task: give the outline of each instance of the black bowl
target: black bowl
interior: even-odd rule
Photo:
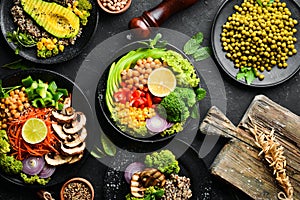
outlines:
[[[3,87],[6,87],[20,85],[22,79],[27,77],[30,75],[34,80],[40,79],[45,82],[55,81],[58,87],[65,88],[70,92],[72,92],[72,106],[78,111],[84,112],[87,118],[87,123],[86,127],[88,131],[88,133],[92,126],[91,115],[92,111],[86,98],[78,86],[72,81],[68,78],[58,73],[49,70],[39,69],[29,69],[31,70],[18,71],[11,74],[2,78],[3,83]],[[88,151],[86,150],[82,159],[79,161],[71,165],[66,164],[61,166],[58,166],[55,172],[51,177],[51,179],[48,184],[45,185],[46,187],[55,185],[61,183],[65,181],[76,174],[82,166],[88,156]],[[45,186],[36,184],[30,185],[23,182],[22,178],[18,175],[12,176],[7,174],[0,170],[0,176],[12,183],[21,186],[36,188],[40,188]],[[87,147],[93,145],[93,134],[88,134],[86,141]]]
[[[179,174],[181,176],[185,176],[190,179],[191,183],[192,196],[191,200],[202,199],[210,199],[212,192],[215,192],[215,190],[212,186],[212,178],[209,172],[208,168],[205,164],[202,159],[199,158],[197,151],[190,146],[186,143],[180,140],[175,139],[173,144],[163,149],[167,149],[172,151],[178,161],[180,169]],[[130,185],[125,181],[124,174],[126,167],[130,164],[134,162],[144,162],[145,156],[150,154],[142,154],[135,155],[124,152],[120,152],[115,158],[112,162],[112,167],[108,169],[105,175],[104,180],[104,200],[113,199],[123,199],[130,191]]]
[[[223,49],[221,41],[222,25],[226,23],[227,19],[231,14],[235,13],[234,9],[234,5],[240,5],[244,0],[236,0],[232,1],[227,0],[223,4],[219,9],[214,19],[212,27],[211,36],[211,40],[213,52],[217,62],[224,72],[235,81],[247,86],[256,87],[268,87],[277,85],[282,83],[286,81],[295,75],[300,69],[300,54],[298,53],[289,58],[287,62],[289,67],[285,68],[286,69],[275,67],[270,71],[264,71],[265,76],[264,80],[260,81],[257,77],[249,86],[244,80],[236,80],[236,74],[238,73],[239,69],[236,68],[231,60],[226,57],[226,53]],[[300,21],[300,12],[299,5],[294,1],[285,1],[292,14],[292,18]],[[298,51],[300,48],[300,43],[296,41],[295,47]],[[299,42],[300,36],[299,29],[295,36]]]
[[[93,7],[91,11],[89,16],[87,25],[82,27],[82,33],[80,37],[76,41],[74,45],[70,45],[64,48],[64,52],[60,52],[58,55],[45,59],[37,57],[36,52],[36,47],[28,48],[21,48],[19,55],[24,58],[33,62],[43,64],[52,64],[64,62],[72,59],[81,53],[84,48],[88,45],[95,33],[97,29],[99,18],[99,14],[96,3],[91,0],[91,3]],[[17,29],[17,25],[13,21],[12,15],[11,15],[10,11],[14,4],[12,0],[1,0],[0,17],[0,25],[2,33],[8,44],[14,52],[17,47],[14,43],[10,42],[6,39],[6,35],[8,32],[12,32]]]
[[[187,134],[193,135],[191,131],[197,132],[198,126],[199,128],[200,118],[192,119],[194,118],[189,117],[186,122],[184,126],[184,130],[178,133],[177,133],[163,137],[159,134],[149,137],[135,137],[129,134],[122,131],[118,128],[116,123],[111,119],[111,115],[109,111],[105,101],[107,82],[109,71],[111,65],[105,69],[99,81],[97,86],[96,99],[96,108],[98,120],[102,129],[110,139],[112,139],[115,144],[122,147],[131,145],[139,149],[141,148],[148,151],[148,147],[153,150],[151,147],[155,148],[159,148],[165,145],[171,141],[176,135],[183,135]],[[115,54],[117,55],[112,63],[119,60],[123,56],[131,50],[133,50],[143,46],[138,42],[128,45]],[[179,49],[172,45],[168,44],[165,48],[169,50],[174,50],[182,55],[192,63],[186,55]],[[196,71],[196,72],[201,81],[202,80],[201,75]],[[201,114],[199,109],[199,117]],[[141,146],[137,146],[141,143]],[[147,144],[146,146],[143,144]]]

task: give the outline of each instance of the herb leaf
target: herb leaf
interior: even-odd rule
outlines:
[[[30,66],[25,65],[22,63],[22,59],[21,59],[14,61],[10,63],[6,64],[0,67],[5,68],[6,68],[14,70],[21,69],[21,70],[25,70],[31,67],[28,67]]]
[[[255,81],[256,76],[253,69],[250,67],[242,67],[237,74],[236,77],[237,80],[242,80],[244,78],[247,84],[250,85],[253,81],[254,79]]]
[[[193,54],[193,56],[195,60],[196,61],[200,61],[205,59],[209,57],[210,57],[210,56],[212,52],[210,47],[203,47],[199,49]]]
[[[166,46],[167,44],[168,43],[164,40],[161,40],[162,36],[162,34],[161,33],[157,33],[155,37],[152,39],[147,40],[149,41],[142,42],[144,41],[139,42],[139,43],[144,45],[148,47],[153,49],[154,48],[162,48]]]
[[[262,6],[263,6],[263,4],[261,0],[256,0],[259,5]]]
[[[200,61],[210,57],[212,51],[211,50],[209,47],[201,47],[204,37],[202,32],[199,32],[193,36],[192,37],[192,38],[187,41],[183,48],[184,53],[188,55],[192,55],[192,56],[195,60],[196,61]]]
[[[197,50],[199,48],[199,44],[198,44],[197,40],[192,38],[193,39],[191,39],[184,45],[184,49],[183,49],[185,53],[185,54],[190,55],[194,54]]]
[[[101,138],[101,142],[104,150],[106,154],[110,156],[114,156],[116,153],[116,147],[109,139],[108,137],[103,134],[102,133],[100,140]]]
[[[195,39],[199,45],[201,45],[203,41],[204,37],[202,32],[199,32],[193,36],[192,39]]]

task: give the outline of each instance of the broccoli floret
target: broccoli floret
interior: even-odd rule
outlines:
[[[173,125],[169,128],[163,131],[160,135],[164,137],[164,136],[168,135],[172,135],[179,132],[183,130],[183,126],[185,122],[185,121],[181,122],[178,122]]]
[[[3,171],[8,174],[18,174],[22,171],[23,167],[22,162],[16,159],[12,156],[9,156],[5,154],[0,154],[0,166]]]
[[[146,156],[145,160],[144,162],[146,166],[156,168],[162,172],[168,175],[172,173],[176,173],[177,174],[179,172],[180,168],[174,154],[169,150],[163,150],[159,152],[154,152],[151,154]]]
[[[0,130],[0,154],[5,154],[9,152],[10,150],[10,145],[8,141],[8,137],[5,130]]]
[[[181,99],[179,94],[173,91],[161,101],[161,103],[157,106],[157,110],[159,114],[163,117],[164,117],[170,122],[174,122],[174,123],[183,121],[189,117],[189,112],[188,108],[185,104],[185,102]]]
[[[192,88],[188,88],[176,87],[174,91],[175,92],[179,95],[181,99],[185,102],[188,107],[192,107],[196,102],[196,95],[193,89]]]

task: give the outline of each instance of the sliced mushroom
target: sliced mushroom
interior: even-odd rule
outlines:
[[[86,119],[85,115],[81,112],[76,112],[76,113],[79,117],[79,119],[74,120],[72,123],[72,127],[70,128],[68,128],[66,124],[63,126],[63,130],[67,133],[70,134],[74,134],[81,130],[86,124]]]
[[[66,112],[66,108],[72,107],[71,106],[71,99],[72,98],[69,97],[65,98],[65,99],[63,103],[64,105],[62,110],[62,114],[67,115]]]
[[[75,113],[75,109],[73,107],[69,107],[65,109],[65,114],[69,116],[74,114]]]
[[[48,164],[52,166],[56,166],[64,164],[69,162],[73,159],[72,158],[71,156],[66,156],[55,154],[56,155],[46,154],[45,156],[45,160],[47,163]]]
[[[76,113],[73,113],[75,114],[69,116],[62,114],[59,113],[55,111],[52,111],[52,115],[58,122],[63,123],[69,123],[73,121],[76,117]]]
[[[79,161],[79,159],[80,161],[83,156],[83,151],[82,153],[74,156],[72,156],[71,162],[70,160],[69,164],[72,164]]]
[[[140,181],[140,172],[135,172],[137,173],[134,173],[131,179],[130,187],[131,193],[134,197],[140,198],[144,197],[144,192],[146,189],[141,186]]]
[[[52,124],[52,127],[55,132],[59,137],[60,138],[63,140],[66,140],[71,139],[71,136],[64,133],[64,132],[61,125],[56,124]]]
[[[60,142],[61,145],[60,146],[61,150],[66,154],[68,155],[72,155],[81,154],[84,150],[86,146],[85,142],[81,143],[81,145],[79,146],[77,146],[73,148],[69,148],[64,146],[62,142]]]
[[[163,187],[165,185],[166,179],[164,174],[157,169],[153,168],[147,168],[145,169],[140,174],[140,179],[143,186],[147,188],[147,187],[154,186]]]
[[[64,145],[70,148],[72,148],[78,146],[83,142],[84,142],[87,136],[87,132],[86,128],[83,127],[78,134],[72,135],[74,136],[70,138],[70,140],[68,139],[64,141]]]

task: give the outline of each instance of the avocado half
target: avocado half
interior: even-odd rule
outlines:
[[[80,20],[78,16],[70,10],[58,4],[53,2],[49,3],[42,0],[21,0],[21,3],[25,12],[29,15],[35,20],[37,24],[44,28],[47,32],[58,38],[71,38],[75,37],[78,33],[80,28]]]

